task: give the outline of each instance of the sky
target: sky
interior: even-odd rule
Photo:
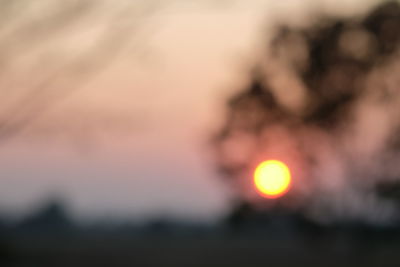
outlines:
[[[40,103],[52,103],[42,110],[19,132],[3,140],[0,151],[0,213],[16,216],[30,212],[52,198],[61,198],[75,217],[84,219],[110,216],[140,220],[163,216],[199,220],[212,220],[228,213],[231,193],[215,171],[209,139],[223,121],[225,101],[245,84],[249,69],[263,51],[269,25],[277,21],[290,19],[295,23],[306,23],[307,14],[316,10],[336,14],[359,12],[368,7],[367,1],[303,1],[224,1],[217,4],[212,1],[167,1],[148,14],[134,9],[121,24],[135,25],[128,34],[129,39],[119,53],[86,81],[77,85],[74,77],[63,71],[51,77],[52,70],[69,65],[69,59],[83,52],[92,51],[98,36],[107,26],[112,14],[124,11],[127,1],[103,1],[111,10],[79,23],[62,34],[40,39],[32,51],[25,54],[16,49],[17,59],[11,64],[1,86],[6,100],[1,110],[1,117],[24,118],[24,114],[14,112],[25,108],[20,99],[50,77],[50,86]],[[6,41],[13,37],[12,30],[21,24],[18,20],[10,22],[9,29],[0,29],[1,39]],[[36,114],[35,98],[27,98],[27,115]],[[32,15],[40,17],[47,12],[34,5]],[[10,83],[13,90],[4,90]],[[54,98],[52,93],[63,96]]]

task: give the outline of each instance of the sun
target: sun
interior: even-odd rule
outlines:
[[[280,161],[276,160],[268,160],[260,163],[255,170],[254,175],[254,183],[255,187],[260,194],[264,197],[271,198],[276,198],[281,196],[287,192],[289,188],[291,181],[291,174],[286,164]]]

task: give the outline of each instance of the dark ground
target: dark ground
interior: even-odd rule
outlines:
[[[2,242],[2,266],[400,266],[400,242],[385,242],[385,240],[354,240],[350,238],[343,237],[315,240],[309,240],[293,238],[271,239],[266,236],[261,237],[240,235],[215,236],[211,235],[183,237],[150,236],[146,237],[133,237],[127,234],[126,236],[99,235],[90,237],[74,236],[21,237]]]
[[[298,215],[278,214],[266,216],[250,217],[241,220],[231,219],[217,226],[198,226],[191,224],[173,223],[160,220],[140,226],[131,224],[112,226],[106,224],[88,227],[78,226],[69,221],[62,208],[56,205],[52,205],[16,224],[0,223],[0,267],[41,266],[209,266],[367,266],[400,266],[400,228],[396,226],[388,227],[367,226],[358,223],[328,226],[321,226],[306,220]]]

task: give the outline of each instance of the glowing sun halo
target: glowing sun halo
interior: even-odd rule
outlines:
[[[259,164],[255,170],[254,175],[254,184],[258,192],[263,196],[269,198],[276,198],[284,194],[288,191],[291,181],[291,175],[289,169],[286,164],[280,161],[276,160],[267,160]]]

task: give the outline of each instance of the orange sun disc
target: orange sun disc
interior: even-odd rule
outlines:
[[[291,175],[289,169],[286,164],[280,161],[276,160],[267,160],[259,164],[255,170],[254,175],[254,184],[257,190],[263,197],[272,198],[276,198],[281,196],[287,192],[289,188],[291,181]]]

